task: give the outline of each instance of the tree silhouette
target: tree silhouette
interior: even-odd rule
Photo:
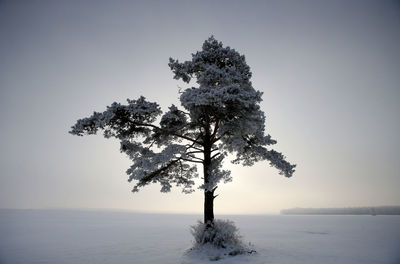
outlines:
[[[250,67],[246,64],[245,57],[229,47],[225,47],[212,36],[203,43],[202,50],[192,54],[192,60],[181,63],[177,60],[170,58],[169,65],[174,74],[174,79],[180,79],[189,84],[193,78],[197,81],[195,87],[186,88],[179,97],[183,110],[174,105],[170,106],[168,111],[163,114],[157,103],[148,102],[143,96],[136,100],[128,100],[126,105],[114,102],[103,113],[95,112],[89,117],[78,120],[69,133],[80,136],[94,134],[102,130],[106,138],[114,137],[120,140],[120,150],[128,155],[134,164],[127,170],[129,181],[136,180],[133,192],[150,183],[161,183],[161,192],[169,192],[173,184],[182,187],[184,193],[193,192],[194,178],[199,177],[197,166],[202,166],[203,181],[200,187],[204,192],[204,223],[211,228],[214,220],[213,204],[218,183],[231,181],[230,171],[222,169],[222,164],[228,153],[235,154],[233,163],[251,167],[257,161],[268,160],[270,165],[278,169],[283,176],[291,177],[294,172],[295,165],[290,164],[281,153],[268,147],[277,142],[264,132],[265,116],[259,105],[262,93],[252,88]],[[160,116],[159,124],[155,123]]]

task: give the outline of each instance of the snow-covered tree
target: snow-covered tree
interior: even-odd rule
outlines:
[[[276,143],[264,130],[265,116],[260,107],[262,93],[254,89],[250,80],[252,75],[250,68],[246,63],[245,57],[230,47],[225,47],[212,36],[203,43],[202,50],[193,54],[190,61],[181,62],[170,58],[169,65],[174,74],[174,79],[180,79],[189,84],[193,78],[198,85],[185,89],[179,97],[183,109],[173,105],[163,114],[157,103],[147,101],[144,97],[134,100],[127,100],[127,104],[113,103],[103,112],[95,112],[89,117],[78,120],[69,133],[80,136],[94,134],[102,130],[106,138],[114,137],[120,140],[120,150],[128,155],[134,164],[127,170],[129,181],[136,180],[133,192],[151,183],[161,183],[161,192],[169,192],[173,184],[182,187],[185,193],[192,192],[195,183],[193,179],[198,176],[197,165],[202,166],[203,180],[200,187],[204,192],[204,223],[211,227],[214,220],[213,206],[215,197],[214,193],[219,183],[231,181],[230,171],[223,169],[223,162],[229,153],[234,155],[233,163],[250,166],[259,161],[268,160],[270,165],[278,169],[282,175],[289,177],[293,175],[295,166],[286,161],[284,155],[268,147]]]

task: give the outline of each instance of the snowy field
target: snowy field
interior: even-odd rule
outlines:
[[[198,254],[189,255],[184,253],[191,247],[192,238],[189,232],[189,227],[202,217],[191,215],[138,214],[126,212],[58,210],[0,210],[0,264],[35,263],[93,263],[97,264],[104,263],[153,263],[173,264],[182,263],[211,263],[208,259]],[[273,215],[269,216],[229,216],[220,218],[233,220],[240,229],[245,241],[251,242],[258,252],[252,255],[227,257],[215,263],[281,263],[290,264],[305,263],[309,264],[350,263],[386,263],[391,264],[400,263],[400,216],[304,216]]]

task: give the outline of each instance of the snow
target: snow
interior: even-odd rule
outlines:
[[[143,214],[127,212],[104,211],[62,210],[0,210],[0,264],[14,263],[145,263],[182,263],[189,264],[210,263],[209,256],[212,252],[188,251],[193,239],[190,233],[190,227],[202,216],[192,215]],[[273,264],[286,263],[322,263],[326,264],[333,263],[400,263],[400,216],[304,216],[271,215],[267,216],[225,216],[220,218],[234,221],[245,241],[252,243],[257,251],[257,254],[234,256],[228,256],[216,263],[269,263]]]

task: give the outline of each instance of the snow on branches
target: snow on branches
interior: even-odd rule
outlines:
[[[188,82],[195,77],[199,86],[186,89],[180,96],[181,104],[190,114],[192,120],[198,120],[200,129],[205,126],[213,129],[213,143],[221,150],[236,154],[236,158],[233,162],[249,166],[258,161],[267,160],[285,176],[290,178],[294,172],[295,165],[290,164],[281,153],[265,147],[277,143],[270,136],[264,134],[265,115],[260,109],[259,104],[262,100],[262,93],[254,89],[250,81],[251,76],[250,67],[246,64],[245,57],[229,47],[225,47],[212,36],[203,45],[203,50],[192,55],[192,60],[181,63],[177,60],[171,59],[169,65],[174,74],[174,78]]]
[[[150,129],[144,125],[154,122],[158,116],[162,113],[157,103],[148,102],[142,95],[138,100],[131,100],[127,99],[128,103],[126,106],[116,102],[107,107],[107,110],[102,113],[95,112],[88,118],[79,119],[70,132],[72,134],[80,136],[93,134],[97,133],[98,129],[103,129],[105,138],[114,137],[122,140],[123,139],[140,135],[146,136],[150,133]]]
[[[286,177],[291,177],[294,172],[295,165],[290,164],[281,153],[268,147],[276,143],[270,136],[265,134],[265,116],[259,105],[262,100],[262,92],[255,90],[250,80],[252,74],[244,56],[229,47],[225,47],[212,36],[203,43],[202,50],[192,54],[192,59],[182,63],[170,57],[169,64],[175,79],[180,79],[187,83],[195,79],[198,87],[189,87],[181,93],[180,100],[183,110],[174,105],[170,106],[168,111],[163,114],[157,103],[148,102],[143,96],[136,100],[128,100],[128,104],[124,105],[115,102],[102,113],[94,112],[90,117],[79,119],[69,133],[80,136],[95,134],[101,129],[106,138],[115,137],[121,141],[121,152],[126,153],[133,163],[127,171],[130,181],[137,180],[133,192],[150,183],[160,183],[162,192],[170,191],[172,184],[181,186],[184,192],[193,192],[194,178],[199,176],[197,172],[197,164],[203,165],[204,174],[202,188],[206,191],[213,192],[220,181],[228,182],[231,180],[230,171],[222,169],[222,164],[228,153],[237,154],[233,162],[249,166],[266,159]]]

